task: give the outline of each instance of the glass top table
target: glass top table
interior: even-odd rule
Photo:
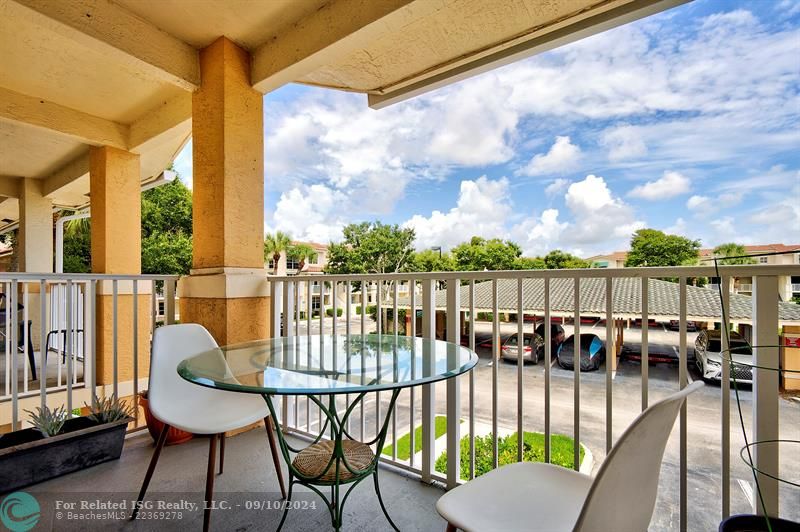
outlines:
[[[275,338],[221,347],[189,357],[180,363],[177,370],[184,379],[195,384],[228,391],[262,395],[273,419],[278,419],[278,411],[274,403],[274,396],[305,395],[319,410],[318,433],[310,445],[302,449],[293,447],[284,436],[285,423],[275,423],[280,449],[289,471],[289,487],[287,499],[291,501],[294,484],[302,484],[325,500],[334,530],[342,527],[343,507],[351,490],[365,478],[372,477],[381,509],[392,527],[397,530],[384,505],[378,482],[378,464],[396,401],[402,389],[458,377],[476,366],[479,357],[469,349],[449,342],[395,335],[365,335],[317,335]],[[376,420],[374,438],[364,441],[363,427],[359,440],[349,432],[351,416],[360,402],[363,425],[364,396],[375,393]],[[390,397],[385,406],[383,421],[379,421],[381,410],[380,391],[387,391]],[[291,505],[286,503],[278,529],[282,528]],[[319,490],[330,486],[330,500]],[[283,412],[286,417],[286,397],[282,397]],[[350,484],[342,496],[340,487],[346,484]]]
[[[392,335],[351,335],[347,336],[313,335],[306,337],[282,337],[222,347],[193,356],[181,362],[177,370],[183,378],[196,384],[232,391],[277,395],[309,395],[348,394],[396,389],[439,381],[464,373],[476,365],[478,359],[475,353],[464,347],[443,341]]]

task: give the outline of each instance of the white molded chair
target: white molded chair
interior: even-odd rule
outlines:
[[[666,444],[676,418],[687,396],[704,385],[698,381],[650,407],[640,414],[621,436],[602,464],[595,478],[562,467],[549,464],[525,462],[510,464],[491,471],[450,491],[439,499],[436,505],[437,511],[448,522],[447,531],[526,531],[641,532],[647,530],[655,507],[660,469]]]
[[[197,324],[166,325],[155,330],[152,345],[148,398],[152,414],[165,424],[159,437],[137,500],[142,502],[166,439],[168,430],[172,427],[199,435],[209,435],[210,440],[205,499],[207,504],[204,514],[204,532],[209,528],[217,443],[220,440],[220,462],[219,475],[223,472],[224,461],[225,433],[264,420],[272,457],[284,500],[286,495],[272,422],[266,403],[260,395],[223,391],[192,384],[178,375],[177,366],[184,358],[215,349],[219,346],[205,328]],[[220,351],[220,363],[224,368],[226,364]],[[131,518],[137,517],[135,509]]]

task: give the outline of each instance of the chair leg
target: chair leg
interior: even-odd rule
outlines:
[[[165,444],[170,426],[165,424],[160,434],[148,468],[137,499],[137,503],[134,507],[131,517],[131,520],[135,519],[138,513],[139,507],[146,493],[150,481],[153,474],[161,452]]]
[[[210,519],[213,500],[213,490],[216,454],[217,452],[217,446],[218,434],[213,434],[209,439],[209,449],[207,475],[205,495],[205,505],[203,527],[203,532],[208,532],[210,525]]]
[[[219,433],[220,444],[219,459],[220,460],[219,467],[219,475],[223,474],[224,466],[225,449],[226,437],[226,433]]]
[[[283,478],[281,465],[278,453],[277,445],[275,440],[274,429],[271,416],[268,416],[264,418],[270,449],[281,491],[282,497],[285,500],[287,496]]]
[[[30,367],[31,371],[31,376],[32,380],[36,380],[37,376],[36,371],[35,357],[31,341],[29,340],[28,344],[26,348]],[[28,337],[30,338],[30,333]]]

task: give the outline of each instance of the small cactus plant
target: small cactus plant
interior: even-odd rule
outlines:
[[[88,417],[92,420],[100,424],[109,423],[128,418],[133,417],[134,413],[133,408],[123,401],[119,400],[115,395],[110,395],[112,396],[101,399],[95,395],[94,406],[86,405],[92,411]]]
[[[26,411],[30,416],[30,420],[36,429],[40,431],[42,435],[46,438],[54,436],[60,433],[67,418],[68,414],[63,406],[58,407],[51,410],[48,406],[37,407],[35,412],[27,410]]]

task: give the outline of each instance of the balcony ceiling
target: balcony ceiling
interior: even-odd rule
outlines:
[[[224,35],[252,53],[251,84],[263,94],[288,83],[295,82],[369,94],[369,104],[377,108],[673,6],[684,0],[139,0],[0,0],[0,163],[0,197],[14,198],[19,178],[43,178],[45,192],[57,205],[76,206],[88,204],[88,146],[109,145],[141,154],[143,182],[153,178],[171,163],[191,134],[191,94],[200,84],[199,50]]]

